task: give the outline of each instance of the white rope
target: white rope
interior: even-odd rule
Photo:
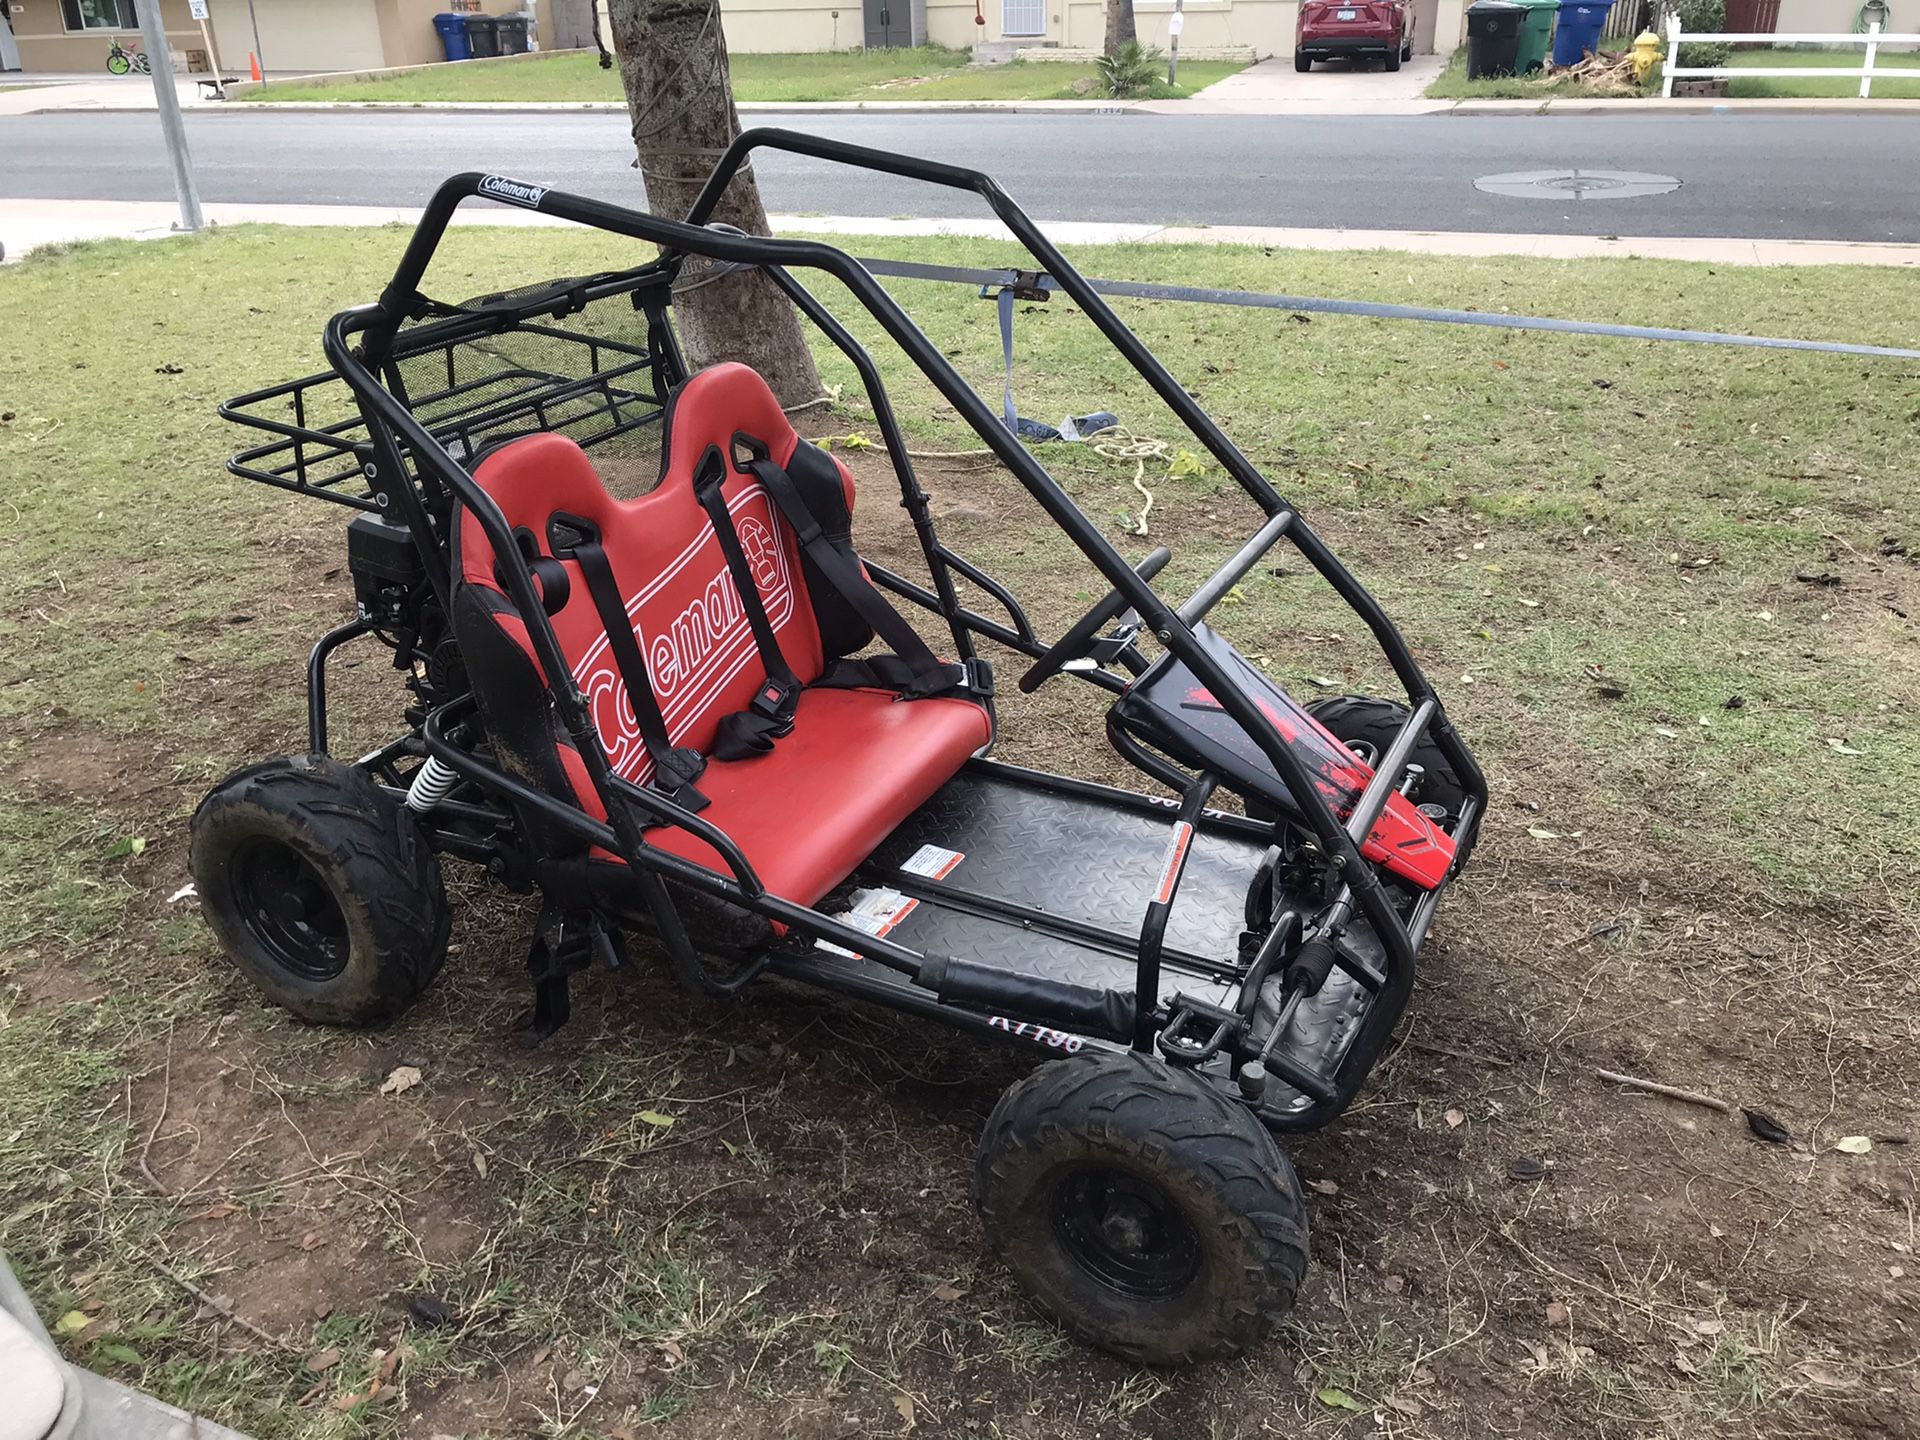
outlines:
[[[1167,462],[1170,469],[1173,458],[1165,442],[1153,437],[1140,435],[1122,426],[1116,426],[1092,437],[1087,443],[1098,453],[1113,459],[1134,459],[1136,467],[1130,483],[1143,498],[1144,503],[1137,518],[1130,523],[1129,534],[1138,537],[1149,535],[1148,518],[1155,502],[1154,493],[1144,485],[1145,465],[1148,458]]]

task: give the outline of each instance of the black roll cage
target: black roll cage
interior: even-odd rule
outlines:
[[[1485,779],[1398,631],[1373,597],[998,184],[981,172],[779,129],[755,129],[741,134],[722,156],[684,222],[671,220],[565,192],[468,171],[438,188],[380,300],[335,315],[323,332],[325,357],[354,393],[368,430],[363,471],[378,508],[406,521],[443,607],[449,603],[445,541],[407,474],[408,456],[472,513],[487,536],[551,687],[558,721],[576,746],[609,818],[606,823],[505,773],[448,734],[470,712],[470,701],[446,705],[427,716],[419,731],[426,753],[584,841],[620,854],[633,869],[674,960],[684,968],[693,952],[661,882],[663,878],[751,910],[930,985],[956,962],[919,953],[768,893],[739,848],[720,829],[615,773],[505,518],[491,498],[380,377],[388,372],[402,324],[444,312],[418,289],[456,208],[470,197],[490,198],[663,247],[657,262],[604,279],[608,284],[674,280],[689,256],[765,272],[850,360],[863,380],[930,569],[933,591],[869,562],[877,583],[945,619],[962,658],[972,658],[975,634],[1037,659],[1047,651],[1011,593],[939,541],[876,366],[852,335],[790,272],[816,269],[845,286],[1169,651],[1190,669],[1274,767],[1323,856],[1385,949],[1386,975],[1374,977],[1401,1004],[1410,988],[1414,959],[1445,883],[1424,894],[1405,920],[1361,848],[1395,791],[1422,736],[1431,736],[1468,794],[1454,831],[1456,875],[1471,850],[1486,803]],[[758,149],[772,149],[976,193],[1268,517],[1255,536],[1179,606],[1163,601],[857,259],[820,241],[754,237],[707,221],[742,164]],[[1365,622],[1407,693],[1411,718],[1377,761],[1374,777],[1342,823],[1276,725],[1195,634],[1211,607],[1284,537]],[[1149,1047],[1158,988],[1160,913],[1142,933],[1136,1007],[1119,1042]],[[725,876],[646,843],[646,823],[680,825],[708,843],[728,862]],[[361,619],[322,639],[310,664],[313,742],[325,747],[324,663],[333,648],[371,627]],[[1011,627],[963,607],[952,583],[955,571],[1008,608]],[[1048,1017],[1105,1014],[1084,987],[1052,985]],[[1219,777],[1203,774],[1178,785],[1163,763],[1156,773],[1182,792],[1181,815],[1199,816]],[[1115,693],[1127,682],[1096,667],[1069,672]]]

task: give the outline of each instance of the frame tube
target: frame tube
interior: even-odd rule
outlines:
[[[685,253],[763,269],[778,277],[791,267],[822,270],[847,288],[1170,651],[1183,661],[1271,763],[1329,862],[1348,885],[1385,949],[1396,988],[1411,985],[1413,941],[1352,835],[1320,795],[1308,772],[1255,702],[1197,639],[1190,622],[1161,599],[991,410],[865,268],[841,251],[818,242],[761,238],[703,225],[722,191],[754,148],[767,146],[978,193],[1270,518],[1226,570],[1250,566],[1283,532],[1368,625],[1472,795],[1484,799],[1485,779],[1438,709],[1438,700],[1386,614],[1168,372],[993,180],[976,172],[783,131],[749,131],[730,146],[683,224],[547,188],[529,208],[663,247],[662,270],[669,279]],[[420,309],[417,285],[459,202],[483,192],[481,174],[454,176],[437,190],[379,304],[342,313],[329,323],[323,340],[327,357],[362,402],[385,483],[421,546],[430,547],[435,530],[406,479],[400,444],[474,516],[502,561],[502,577],[553,688],[556,710],[608,812],[613,847],[632,862],[813,933],[827,935],[890,967],[916,975],[922,958],[772,896],[748,897],[741,885],[646,844],[619,776],[615,775],[500,509],[375,376],[402,321]],[[495,772],[486,781],[546,814],[571,808]],[[949,581],[933,599],[960,633]],[[824,311],[795,281],[795,302],[811,316]],[[1389,751],[1410,752],[1419,735],[1403,733]],[[946,572],[936,546],[929,559],[938,586]],[[829,339],[852,338],[833,320]],[[861,374],[878,385],[870,360]],[[1473,836],[1462,823],[1462,852]],[[1195,599],[1212,604],[1208,586]]]

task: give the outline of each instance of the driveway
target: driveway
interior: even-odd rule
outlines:
[[[1422,92],[1443,70],[1446,57],[1419,53],[1397,72],[1388,73],[1375,62],[1337,60],[1318,63],[1306,74],[1295,72],[1291,57],[1271,57],[1196,93],[1190,100],[1178,103],[1182,112],[1207,111],[1214,113],[1271,113],[1278,104],[1295,113],[1325,105],[1327,113],[1361,113],[1384,114],[1421,113],[1445,109],[1450,102],[1425,100]]]

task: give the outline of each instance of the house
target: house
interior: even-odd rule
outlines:
[[[206,25],[193,17],[190,0],[158,0],[174,61],[192,73],[246,74],[248,53],[256,54],[269,74],[356,71],[428,63],[443,56],[432,18],[446,12],[502,14],[533,10],[540,49],[584,47],[589,41],[586,0],[206,0]],[[1105,0],[720,0],[726,41],[733,52],[798,52],[897,47],[933,43],[964,50],[981,44],[1005,57],[1020,48],[1098,51],[1104,42]],[[0,65],[34,73],[104,74],[113,45],[134,53],[143,48],[133,0],[0,0],[0,32],[10,26],[12,44],[0,33]],[[1184,0],[1180,50],[1191,58],[1222,52],[1291,55],[1298,0]],[[1465,0],[1413,0],[1418,50],[1450,52],[1459,41]],[[1143,43],[1167,48],[1175,0],[1134,0],[1137,31]],[[1787,5],[1838,4],[1843,0],[1783,0]]]
[[[1073,52],[1100,51],[1105,35],[1105,0],[722,0],[722,19],[729,50],[738,53],[898,47],[929,43],[963,49],[985,44],[1005,53],[1015,48],[1057,48]],[[1184,0],[1181,54],[1201,57],[1212,51],[1252,51],[1259,56],[1291,56],[1298,0]],[[1466,0],[1413,0],[1418,51],[1450,53],[1460,41]],[[1175,0],[1134,0],[1137,33],[1143,43],[1167,48]]]
[[[245,76],[250,51],[273,73],[326,72],[421,64],[443,58],[433,23],[434,14],[452,12],[516,13],[533,7],[519,0],[250,0],[208,0],[206,29],[191,13],[190,0],[159,0],[163,25],[176,62],[192,73],[209,73],[216,58],[225,74]],[[108,56],[115,43],[131,53],[143,49],[134,0],[0,0],[5,24],[10,25],[21,71],[29,73],[105,74]],[[543,27],[550,27],[549,4],[542,0],[537,10]]]

